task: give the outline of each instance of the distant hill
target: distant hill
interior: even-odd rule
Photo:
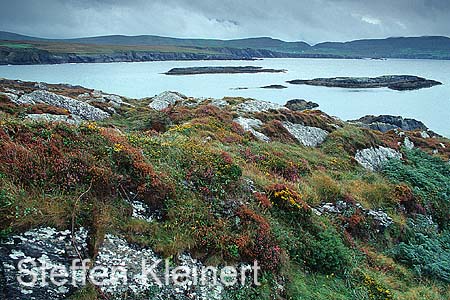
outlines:
[[[261,37],[229,40],[209,39],[188,39],[146,35],[133,36],[117,35],[63,39],[50,39],[27,36],[8,32],[0,31],[0,64],[25,64],[48,63],[83,62],[140,61],[165,60],[232,59],[243,59],[277,57],[339,58],[401,58],[424,59],[450,59],[450,38],[442,36],[402,37],[395,37],[383,39],[368,39],[345,42],[328,42],[311,45],[302,41],[288,42],[268,37]]]
[[[401,58],[433,58],[450,57],[450,38],[442,36],[424,36],[422,37],[395,37],[383,39],[370,39],[358,40],[347,42],[327,42],[318,44],[312,47],[317,51],[339,53],[350,53],[365,57],[383,57],[388,58],[392,57]]]

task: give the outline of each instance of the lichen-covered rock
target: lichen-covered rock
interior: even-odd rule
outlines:
[[[70,116],[64,115],[58,115],[43,113],[45,114],[27,114],[26,118],[34,121],[38,121],[57,122],[64,122],[77,125],[83,122],[83,120],[79,117],[75,115]]]
[[[41,90],[36,90],[31,93],[21,96],[18,100],[19,103],[24,104],[29,104],[44,103],[53,106],[63,108],[68,110],[71,114],[76,115],[85,120],[98,121],[106,118],[110,116],[108,113],[87,103],[71,98],[64,96],[55,94],[47,91]]]
[[[175,105],[177,102],[185,100],[187,97],[179,93],[170,91],[165,91],[154,97],[149,105],[149,107],[154,109],[160,111],[172,105]]]
[[[73,285],[71,280],[67,283],[61,286],[53,284],[50,278],[51,270],[57,268],[60,270],[66,270],[69,279],[75,278],[76,285],[82,284],[82,272],[79,270],[71,270],[73,260],[78,258],[77,254],[73,246],[71,233],[69,230],[63,231],[59,231],[53,228],[40,228],[31,230],[19,235],[12,236],[0,243],[0,270],[4,277],[4,283],[1,288],[0,293],[0,299],[17,300],[25,300],[34,299],[38,300],[59,299],[64,299],[79,287]],[[20,273],[19,263],[22,259],[28,262],[21,267],[36,274],[37,283],[29,287],[19,283],[18,276],[26,273]],[[76,244],[80,253],[85,253],[87,246],[86,240],[87,236],[87,231],[82,228],[75,233]],[[30,282],[31,277],[27,276],[22,278],[25,283]]]
[[[401,153],[393,149],[385,147],[380,146],[376,148],[372,147],[361,150],[358,150],[355,156],[355,160],[361,165],[365,168],[372,171],[376,171],[380,170],[384,163],[390,159],[401,159],[402,157]]]
[[[236,110],[240,112],[253,113],[260,112],[264,112],[270,110],[272,110],[287,109],[287,108],[275,103],[265,101],[255,100],[248,100],[235,106]]]
[[[261,120],[257,119],[246,118],[242,117],[239,117],[233,120],[233,121],[237,123],[246,131],[250,131],[254,136],[260,140],[265,142],[269,142],[270,138],[255,129],[259,129],[262,125],[263,124]]]
[[[296,138],[299,142],[305,146],[314,147],[318,146],[320,144],[325,140],[328,135],[327,131],[320,128],[301,125],[302,124],[296,124],[286,121],[282,123],[282,124],[290,134]]]
[[[220,281],[216,281],[216,284],[206,285],[195,284],[189,279],[182,284],[174,284],[170,278],[166,281],[167,268],[173,268],[173,266],[167,266],[160,256],[156,254],[150,249],[142,248],[129,244],[123,239],[113,235],[107,234],[104,242],[99,251],[95,265],[110,270],[108,274],[114,274],[112,267],[123,267],[126,271],[126,282],[118,276],[111,276],[103,280],[101,288],[104,293],[108,295],[111,299],[123,299],[124,295],[130,295],[135,299],[144,299],[138,297],[144,297],[148,299],[221,299],[221,294],[224,288]],[[178,265],[187,267],[191,270],[201,270],[204,265],[187,254],[182,254],[177,257]],[[151,269],[154,271],[155,277],[148,273],[146,277],[146,271]],[[212,274],[207,278],[207,282],[213,282]]]

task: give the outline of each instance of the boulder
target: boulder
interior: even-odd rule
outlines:
[[[55,94],[47,91],[41,90],[36,90],[31,93],[23,95],[18,99],[19,103],[24,104],[29,104],[44,103],[53,106],[66,109],[72,114],[78,116],[84,120],[88,120],[95,121],[102,120],[110,116],[108,113],[87,103],[68,97],[60,95]]]
[[[271,139],[262,133],[257,131],[256,129],[259,129],[263,124],[261,120],[257,119],[246,118],[242,117],[239,117],[233,120],[233,121],[237,123],[246,131],[250,131],[254,136],[260,140],[265,142],[269,142]]]
[[[176,92],[166,91],[165,91],[154,97],[149,105],[149,107],[154,109],[160,111],[170,106],[174,105],[178,102],[181,102],[187,98],[186,96]]]
[[[83,122],[83,120],[79,117],[75,115],[70,116],[64,115],[58,115],[43,113],[45,114],[27,114],[26,118],[34,121],[38,121],[57,122],[64,122],[77,125]]]
[[[309,110],[312,109],[317,108],[319,105],[316,103],[302,99],[294,99],[287,101],[288,102],[284,105],[289,109],[295,111]]]
[[[248,100],[235,106],[236,110],[240,112],[251,113],[263,112],[271,110],[287,109],[286,108],[278,104],[270,102],[257,100]]]
[[[301,125],[302,124],[295,124],[287,121],[283,121],[282,124],[290,134],[296,138],[299,142],[305,146],[312,147],[316,147],[324,141],[328,135],[327,131],[320,128]]]
[[[358,150],[355,156],[355,160],[361,165],[365,168],[372,171],[379,171],[382,167],[384,163],[391,159],[401,159],[402,157],[401,153],[393,149],[385,147],[380,146],[376,148],[375,147],[367,148],[362,150]]]

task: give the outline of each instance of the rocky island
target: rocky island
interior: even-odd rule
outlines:
[[[170,75],[188,75],[211,74],[229,74],[250,73],[250,74],[257,73],[281,73],[287,71],[283,69],[269,69],[261,67],[251,66],[239,66],[235,67],[233,66],[217,67],[213,67],[194,67],[178,68],[174,68],[163,74]]]
[[[404,90],[414,90],[431,87],[437,85],[441,85],[442,83],[434,80],[426,79],[421,77],[409,75],[384,75],[386,76],[372,77],[345,77],[323,78],[318,78],[307,80],[292,80],[287,82],[291,84],[302,84],[316,86],[347,88],[381,88],[386,87],[393,90],[403,91]]]

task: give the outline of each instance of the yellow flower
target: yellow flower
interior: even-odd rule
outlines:
[[[115,143],[113,149],[114,152],[120,152],[124,149],[123,145],[119,143]]]

